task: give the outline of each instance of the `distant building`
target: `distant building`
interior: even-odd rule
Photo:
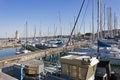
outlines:
[[[17,30],[16,29],[15,36],[15,40],[19,40],[19,34]]]
[[[97,57],[83,56],[77,56],[73,55],[70,55],[66,56],[60,58],[62,73],[61,71],[62,75],[68,76],[75,79],[76,80],[94,80],[95,76],[94,78],[95,74],[96,68],[99,61],[97,61],[99,60],[95,58]]]

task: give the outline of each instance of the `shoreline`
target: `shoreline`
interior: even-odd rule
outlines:
[[[14,41],[4,40],[0,40],[0,50],[10,48],[20,47],[22,45],[16,42],[18,41]]]

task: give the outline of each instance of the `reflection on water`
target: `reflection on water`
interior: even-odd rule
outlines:
[[[7,56],[15,55],[16,53],[16,48],[10,48],[6,49],[0,50],[0,57]]]

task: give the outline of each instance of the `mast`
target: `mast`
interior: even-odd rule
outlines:
[[[49,30],[49,26],[48,28],[48,36],[47,37],[49,37],[49,32],[50,34]],[[47,39],[48,39],[49,38],[47,38]]]
[[[106,18],[105,15],[106,14],[105,10],[106,12],[105,7],[105,3],[104,5],[104,28],[103,33],[104,31],[103,35],[104,35],[103,37],[105,38],[105,18]]]
[[[75,38],[76,32],[76,28],[74,31],[74,40]],[[75,22],[75,15],[74,17],[74,24]]]
[[[54,25],[54,35],[52,36],[56,37],[57,32],[57,28],[55,24]]]
[[[81,7],[78,14],[75,22],[72,30],[69,38],[66,45],[68,46],[68,44],[70,41],[71,37],[73,33],[77,23],[80,15],[85,2],[85,0],[83,0]]]
[[[90,34],[91,32],[90,37],[91,41],[92,39],[92,35],[93,37],[92,32],[92,26],[90,21]],[[92,42],[93,42],[93,41],[92,40]]]
[[[103,32],[102,23],[102,5],[101,0],[99,4],[100,4],[100,39],[104,38],[103,37],[102,34],[103,36],[102,30]]]
[[[110,8],[108,6],[107,11],[107,20],[108,32],[108,36],[110,36]]]
[[[55,32],[56,32],[55,29],[56,28],[54,23],[54,35],[53,34],[54,38],[56,33]]]
[[[97,40],[101,39],[100,38],[100,33],[99,35],[100,31],[100,6],[101,0],[98,0],[98,13],[97,18],[98,16],[97,21],[98,31],[98,35]],[[97,51],[99,52],[99,47],[98,45]]]
[[[59,17],[60,29],[60,33],[62,39],[62,31],[61,20],[60,11],[59,13]]]
[[[39,35],[39,40],[40,42],[41,32],[42,34],[41,30],[41,26],[40,24]]]
[[[114,14],[114,25],[113,34],[115,37],[116,28],[116,24],[115,13]]]
[[[85,29],[85,20],[84,23],[84,38],[85,36],[85,32],[86,34]]]
[[[92,33],[93,33],[92,37],[92,41],[94,41],[94,0],[92,0]]]
[[[98,35],[97,39],[99,40],[100,38],[100,33],[99,35],[100,29],[100,6],[101,0],[98,0],[98,11],[97,18],[98,16],[97,21],[98,31]]]
[[[107,36],[109,36],[109,8],[107,6]]]
[[[112,30],[112,11],[110,6],[110,36],[113,37]]]
[[[26,30],[26,34],[25,41],[26,39],[25,44],[25,51],[26,49],[27,39],[28,35],[27,28],[28,24],[26,20],[26,27],[25,25],[26,29],[25,27]]]
[[[118,22],[117,24],[117,18],[115,12],[114,15],[114,36],[118,35],[117,34],[117,26]]]
[[[34,28],[34,41],[36,38],[36,25]]]
[[[116,36],[118,36],[118,19],[116,15],[115,16],[115,22],[116,26],[115,29],[116,27],[115,33],[116,31]]]

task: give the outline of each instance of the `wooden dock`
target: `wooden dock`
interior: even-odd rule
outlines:
[[[80,43],[82,42],[79,43],[74,45],[66,46],[67,47],[54,48],[43,50],[33,52],[25,54],[13,55],[14,56],[2,57],[0,59],[0,68],[2,68],[14,65],[14,64],[25,61],[33,59],[36,59],[44,57],[47,55],[52,55],[54,53],[58,53],[65,52],[69,50],[72,50],[76,47],[80,47],[85,45],[89,43],[84,42]]]

